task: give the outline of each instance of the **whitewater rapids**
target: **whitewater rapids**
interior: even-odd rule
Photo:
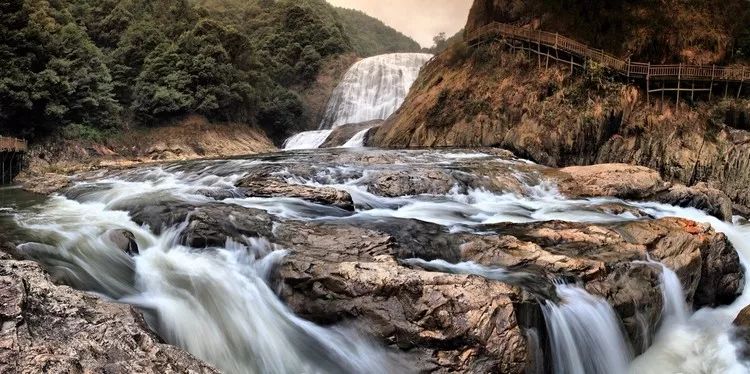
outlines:
[[[457,232],[470,231],[486,223],[561,220],[580,222],[611,222],[640,219],[628,213],[612,214],[591,207],[618,202],[641,210],[655,217],[677,216],[711,224],[716,230],[726,234],[746,266],[750,253],[750,227],[742,223],[724,223],[698,210],[653,203],[636,203],[610,199],[573,200],[562,197],[550,183],[528,183],[522,193],[493,193],[479,188],[439,195],[384,197],[371,193],[365,184],[368,166],[318,166],[312,174],[299,175],[290,170],[278,174],[290,183],[332,187],[350,192],[357,211],[345,216],[333,216],[330,208],[298,199],[245,197],[237,193],[235,185],[250,168],[279,163],[290,166],[310,160],[314,153],[289,153],[244,159],[201,161],[138,168],[78,182],[67,195],[55,195],[39,206],[13,211],[19,225],[26,230],[30,240],[52,244],[49,248],[23,244],[20,249],[46,265],[50,272],[76,286],[139,307],[162,337],[229,373],[342,372],[403,372],[402,360],[354,329],[318,326],[295,315],[277,296],[270,278],[287,251],[272,244],[273,238],[247,238],[241,243],[229,240],[223,245],[199,250],[182,245],[178,239],[185,223],[178,223],[161,231],[134,223],[126,209],[130,204],[187,203],[198,205],[216,201],[208,195],[219,194],[231,196],[219,202],[262,209],[280,218],[295,220],[337,219],[376,220],[381,217],[401,217],[436,223]],[[748,366],[737,357],[735,344],[730,341],[732,321],[741,308],[750,303],[748,276],[742,296],[730,306],[689,312],[675,275],[662,271],[662,286],[668,323],[663,323],[650,350],[633,360],[610,305],[573,284],[558,285],[562,303],[542,305],[554,353],[552,365],[564,373],[748,373]],[[523,160],[499,160],[487,153],[458,151],[390,151],[406,153],[409,162],[454,168],[456,163],[471,159],[481,163],[500,162],[520,168],[528,163]],[[504,269],[489,268],[473,263],[452,264],[444,261],[412,259],[411,264],[432,271],[476,275],[503,282],[511,275]],[[133,233],[141,253],[130,258],[103,234],[120,228]],[[533,179],[519,173],[519,180]]]

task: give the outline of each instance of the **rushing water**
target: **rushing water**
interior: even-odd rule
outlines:
[[[421,68],[433,56],[429,54],[414,53],[393,53],[365,58],[351,66],[333,92],[329,101],[322,121],[317,131],[307,131],[294,135],[285,141],[284,149],[288,150],[317,148],[324,143],[333,128],[343,125],[387,118],[399,108],[405,99]],[[362,147],[367,130],[362,130],[353,136],[343,147]]]
[[[352,148],[363,147],[364,145],[365,138],[367,134],[370,130],[370,128],[362,130],[358,132],[349,139],[346,143],[341,146],[344,148]]]
[[[400,107],[407,95],[411,86],[416,79],[422,66],[433,56],[429,54],[413,53],[395,53],[369,57],[357,62],[346,73],[334,91],[328,103],[320,128],[325,129],[333,128],[344,124],[359,123],[376,119],[385,119],[393,113]]]
[[[611,306],[604,300],[590,294],[581,288],[569,285],[559,284],[556,290],[563,300],[561,303],[546,302],[542,308],[549,333],[552,353],[552,364],[553,372],[563,374],[592,373],[602,373],[621,374],[626,373],[631,359],[630,351],[621,331],[618,318]]]
[[[317,130],[315,131],[308,131],[299,133],[292,136],[285,140],[283,147],[286,150],[312,149],[317,148],[324,143],[333,130]]]
[[[185,226],[182,222],[160,231],[134,223],[128,211],[133,205],[194,204],[217,203],[211,196],[228,196],[220,202],[262,209],[280,218],[298,220],[332,219],[347,222],[397,217],[437,223],[456,232],[479,230],[486,223],[556,220],[583,222],[607,222],[640,219],[630,213],[610,214],[596,206],[617,202],[639,209],[655,217],[678,216],[712,224],[717,231],[726,233],[745,263],[750,253],[750,227],[722,222],[697,210],[650,203],[631,203],[608,199],[573,200],[562,197],[550,183],[526,170],[527,161],[502,159],[486,153],[462,151],[394,151],[360,150],[357,160],[398,155],[398,159],[377,164],[353,162],[341,166],[336,160],[351,154],[345,149],[271,155],[233,160],[197,161],[108,173],[82,180],[64,195],[53,196],[41,204],[8,204],[7,209],[25,231],[27,240],[53,245],[25,244],[20,250],[44,263],[58,279],[140,307],[161,336],[227,372],[403,372],[396,359],[377,344],[352,329],[318,326],[298,317],[277,297],[268,278],[287,252],[273,244],[273,238],[252,238],[198,251],[185,246],[178,240]],[[688,313],[677,276],[664,266],[662,273],[662,291],[665,302],[665,320],[651,348],[633,361],[618,319],[607,302],[573,285],[557,285],[560,302],[542,304],[551,352],[549,365],[562,373],[747,373],[747,365],[738,359],[735,346],[730,340],[732,318],[750,301],[747,283],[743,295],[731,306]],[[370,192],[367,184],[375,170],[428,165],[470,175],[467,165],[495,163],[514,171],[516,179],[527,183],[522,191],[502,193],[478,188],[457,188],[445,194],[385,197]],[[357,210],[351,213],[293,198],[243,197],[234,186],[245,174],[273,166],[274,174],[291,183],[332,187],[350,192]],[[512,282],[519,275],[469,262],[454,264],[441,260],[410,259],[404,263],[431,271],[480,276],[497,281]],[[130,258],[107,235],[120,228],[133,233],[141,253]]]

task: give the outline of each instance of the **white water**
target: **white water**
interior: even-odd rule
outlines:
[[[284,150],[290,150],[313,149],[317,148],[326,141],[326,140],[333,130],[317,130],[313,131],[306,131],[294,135],[285,140],[283,147]]]
[[[429,54],[413,53],[394,53],[365,58],[351,66],[333,92],[327,105],[324,117],[317,131],[308,131],[293,135],[284,142],[283,150],[315,149],[324,143],[333,128],[346,124],[358,123],[380,119],[386,119],[400,107],[407,95],[411,86],[416,79],[422,66],[433,56]],[[362,147],[367,130],[361,130],[342,146],[343,148]]]
[[[267,285],[267,273],[285,253],[261,240],[227,244],[223,248],[195,251],[177,244],[178,226],[157,235],[133,223],[125,212],[116,210],[132,202],[187,201],[196,205],[210,200],[200,192],[230,190],[246,169],[275,162],[299,163],[308,157],[283,161],[243,160],[195,162],[193,171],[182,170],[180,166],[144,168],[91,183],[99,189],[77,197],[77,201],[55,196],[42,209],[19,215],[19,221],[37,235],[39,241],[56,243],[57,253],[43,253],[59,272],[77,276],[92,289],[152,311],[152,321],[163,336],[228,372],[266,372],[366,371],[384,367],[388,362],[382,353],[351,331],[321,328],[297,318],[279,301]],[[387,198],[370,194],[362,184],[366,179],[356,167],[340,168],[328,168],[315,182],[291,175],[287,180],[310,184],[321,183],[350,191],[358,207],[355,218],[406,217],[469,230],[477,225],[490,222],[525,222],[554,219],[600,222],[635,219],[631,214],[613,215],[591,207],[618,201],[613,199],[566,200],[551,185],[529,185],[523,194],[497,194],[482,190],[455,191],[446,195]],[[651,348],[627,367],[627,351],[624,368],[632,373],[748,373],[748,366],[737,358],[736,345],[730,342],[731,322],[741,308],[750,303],[748,276],[742,297],[728,307],[701,310],[689,315],[673,272],[661,273],[666,315],[675,323],[664,323]],[[593,365],[595,371],[600,363],[577,359],[581,354],[609,362],[610,372],[619,372],[623,358],[599,351],[588,352],[593,341],[618,341],[609,334],[619,333],[619,325],[609,323],[601,301],[577,288],[559,290],[565,301],[548,312],[558,315],[559,335],[567,348],[559,348],[558,366],[566,368]],[[722,222],[699,211],[658,204],[627,203],[655,217],[677,216],[707,223],[727,235],[739,253],[744,265],[750,256],[750,227]],[[257,207],[290,219],[312,219],[330,216],[330,208],[296,199],[235,197],[223,203]],[[142,253],[133,261],[101,236],[107,229],[123,228],[134,233]],[[503,280],[504,271],[470,263],[454,264],[433,261],[413,264],[455,273],[480,275]],[[413,153],[415,162],[450,165],[451,160],[478,159],[493,163],[491,156],[482,154]],[[578,312],[598,315],[599,323],[589,323],[590,337],[577,332]]]
[[[433,56],[429,54],[413,53],[393,53],[366,58],[354,64],[347,72],[334,91],[328,103],[324,117],[320,125],[320,129],[329,129],[345,124],[358,123],[378,119],[385,119],[393,113],[400,107],[407,95],[411,86],[416,79],[422,66]]]
[[[366,134],[371,130],[368,128],[358,132],[350,139],[340,147],[345,148],[359,148],[364,146],[364,142]]]
[[[417,258],[403,260],[404,263],[414,266],[418,266],[426,269],[456,274],[462,274],[477,275],[488,279],[497,280],[504,280],[509,277],[509,273],[504,268],[488,267],[484,266],[471,261],[458,263],[454,264],[440,259],[428,261]]]
[[[285,255],[285,251],[275,247],[263,239],[246,238],[245,243],[228,242],[224,247],[196,250],[180,245],[178,238],[185,225],[179,225],[157,235],[131,221],[126,213],[108,209],[109,204],[120,195],[132,193],[132,184],[115,185],[105,194],[93,194],[100,197],[84,203],[53,196],[40,212],[19,215],[19,222],[41,239],[55,239],[57,250],[55,254],[35,252],[32,245],[20,246],[21,250],[47,264],[56,273],[70,275],[77,286],[103,292],[144,309],[151,325],[168,341],[183,347],[198,357],[229,373],[307,373],[350,372],[379,373],[394,368],[384,352],[352,331],[335,328],[323,328],[295,316],[274,293],[267,283],[272,270]],[[102,236],[108,229],[124,228],[135,234],[140,251],[134,262]],[[175,197],[183,193],[173,191]]]
[[[689,308],[686,302],[685,297],[681,283],[676,273],[671,269],[664,265],[659,263],[662,270],[660,278],[661,280],[661,291],[664,304],[663,309],[663,323],[686,323],[689,316]]]
[[[545,302],[542,309],[550,338],[553,372],[557,374],[626,374],[631,357],[629,349],[621,330],[618,318],[611,306],[603,299],[593,296],[582,289],[572,285],[558,285],[557,292],[563,301],[559,303]]]

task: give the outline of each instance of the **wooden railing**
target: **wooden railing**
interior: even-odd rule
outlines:
[[[0,136],[0,152],[26,152],[28,145],[26,140],[9,137]]]
[[[596,62],[626,77],[653,79],[697,80],[735,82],[742,82],[750,79],[750,68],[743,66],[708,66],[679,64],[661,65],[653,65],[649,63],[633,62],[629,60],[623,60],[601,50],[592,48],[584,44],[558,34],[496,22],[485,25],[467,35],[467,41],[472,42],[488,37],[498,35],[504,38],[534,43],[559,50],[578,57]]]

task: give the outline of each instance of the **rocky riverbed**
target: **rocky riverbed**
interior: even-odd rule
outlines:
[[[566,305],[576,306],[578,293],[601,304],[614,319],[603,331],[593,331],[591,340],[603,344],[620,338],[625,344],[621,359],[603,351],[602,363],[613,363],[612,372],[626,371],[635,356],[654,357],[674,310],[665,281],[669,274],[676,276],[682,314],[705,307],[734,310],[744,303],[743,237],[745,226],[731,221],[731,203],[724,193],[706,186],[687,187],[662,180],[656,172],[643,167],[615,164],[553,169],[518,159],[508,152],[491,149],[438,151],[328,150],[274,154],[238,159],[197,161],[79,174],[72,184],[38,205],[15,208],[8,219],[19,233],[8,239],[2,269],[6,344],[3,351],[8,371],[27,371],[44,366],[58,370],[167,371],[226,372],[283,372],[302,370],[337,372],[429,371],[442,372],[551,372],[576,360],[567,353],[561,362],[553,311],[567,316]],[[730,324],[737,312],[727,312],[716,324]],[[21,258],[41,262],[49,276],[38,266]]]

